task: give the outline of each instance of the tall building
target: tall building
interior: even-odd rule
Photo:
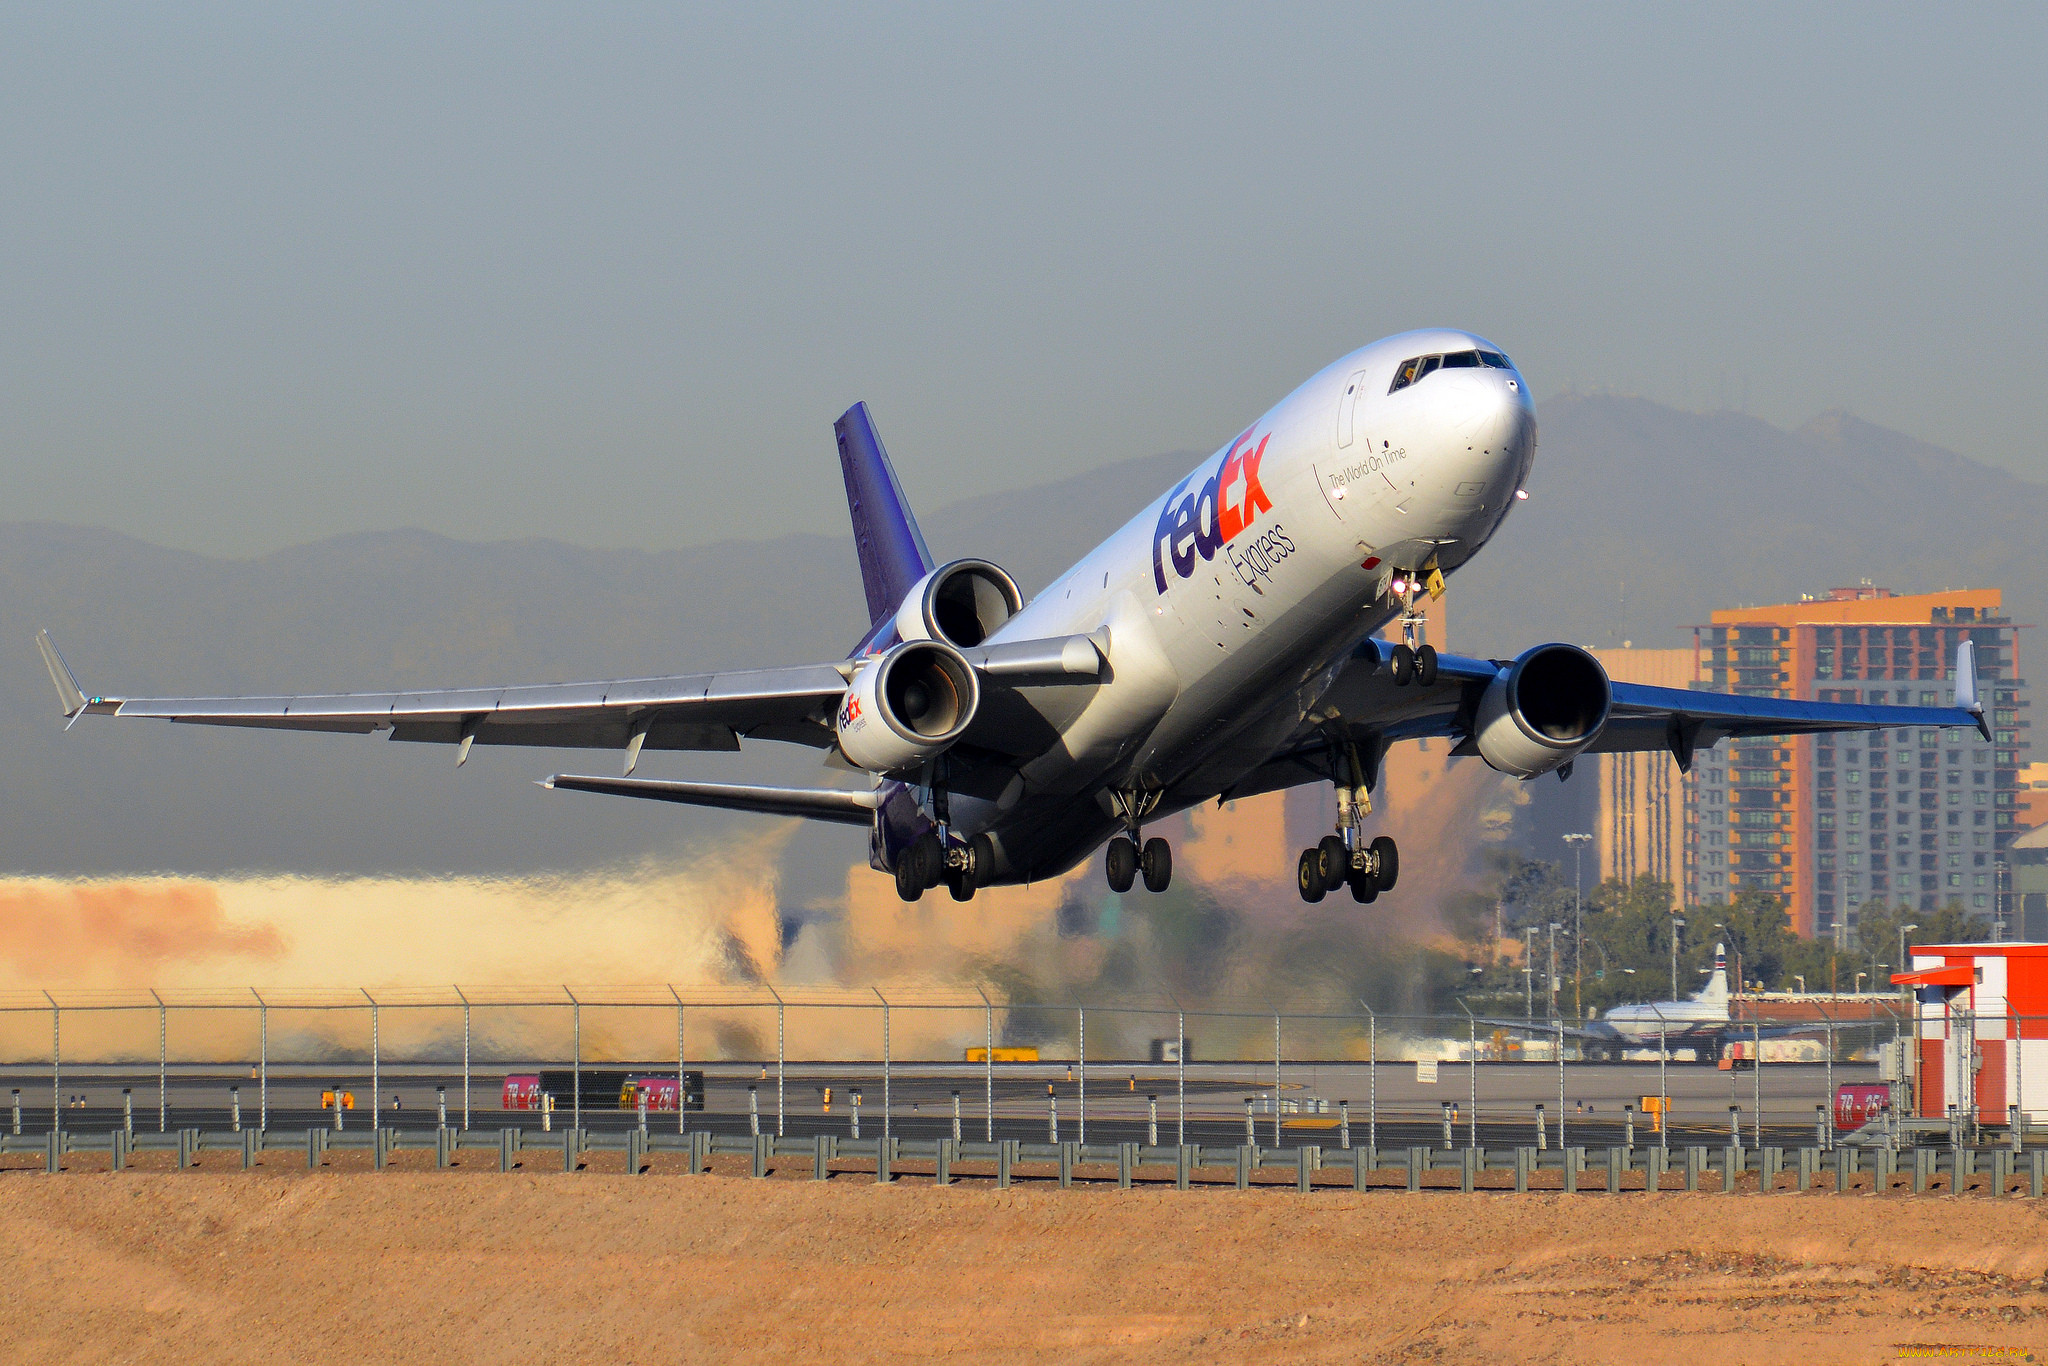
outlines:
[[[1592,831],[1599,880],[1618,879],[1627,884],[1644,874],[1673,885],[1675,893],[1684,888],[1686,836],[1686,782],[1668,753],[1661,751],[1597,754],[1589,768],[1598,794]],[[1613,680],[1681,690],[1699,683],[1700,656],[1694,649],[1640,649],[1623,647],[1592,650]]]
[[[1724,900],[1749,889],[1775,892],[1786,901],[1794,928],[1803,935],[1845,935],[1865,901],[1930,909],[1955,901],[1989,921],[1998,911],[2005,852],[2015,837],[2021,755],[2027,748],[2018,628],[2005,616],[1997,589],[1899,595],[1866,584],[1794,603],[1720,611],[1695,632],[1701,686],[1754,696],[1943,706],[1952,701],[1954,647],[1972,638],[1994,743],[1985,745],[1972,727],[1727,742],[1700,756],[1686,788],[1685,890],[1688,901]]]

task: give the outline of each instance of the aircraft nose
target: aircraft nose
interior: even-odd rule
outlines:
[[[1533,445],[1535,426],[1533,407],[1519,378],[1508,371],[1473,369],[1436,374],[1430,380],[1439,384],[1435,414],[1442,471],[1454,504],[1464,511],[1478,512],[1481,504],[1500,511],[1522,477]]]

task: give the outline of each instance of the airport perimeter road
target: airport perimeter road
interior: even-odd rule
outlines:
[[[1085,1070],[1066,1064],[893,1064],[885,1077],[880,1062],[788,1065],[779,1073],[773,1062],[704,1064],[706,1108],[681,1117],[690,1128],[803,1135],[860,1131],[926,1138],[951,1132],[956,1108],[966,1137],[1075,1138],[1093,1141],[1147,1140],[1154,1113],[1162,1142],[1244,1142],[1247,1108],[1261,1144],[1338,1146],[1347,1131],[1353,1144],[1440,1144],[1447,1114],[1459,1146],[1473,1134],[1492,1146],[1534,1143],[1539,1103],[1549,1144],[1559,1143],[1559,1070],[1553,1063],[1440,1064],[1434,1084],[1421,1081],[1414,1063],[1284,1062],[1276,1075],[1273,1063],[1150,1064],[1091,1062]],[[630,1128],[639,1117],[590,1085],[598,1073],[673,1077],[675,1064],[587,1063],[584,1103],[562,1094],[552,1115],[500,1106],[505,1074],[564,1070],[558,1062],[472,1068],[465,1114],[462,1072],[439,1065],[380,1065],[373,1122],[370,1066],[358,1062],[317,1066],[192,1066],[155,1067],[81,1066],[53,1075],[48,1068],[0,1067],[0,1084],[24,1134],[47,1131],[54,1117],[67,1130],[101,1133],[131,1120],[136,1129],[232,1128],[237,1104],[242,1125],[296,1128],[334,1124],[321,1094],[339,1089],[355,1101],[340,1117],[345,1127],[433,1128],[445,1112],[450,1126]],[[1869,1064],[1767,1064],[1759,1073],[1677,1063],[1664,1068],[1675,1142],[1712,1142],[1728,1132],[1733,1106],[1745,1131],[1790,1142],[1813,1134],[1830,1083],[1876,1081]],[[1640,1103],[1660,1093],[1656,1063],[1568,1063],[1563,1071],[1565,1135],[1573,1145],[1620,1144],[1632,1123],[1638,1143],[1655,1132]],[[654,1111],[647,1124],[667,1131],[679,1123],[675,1112]]]

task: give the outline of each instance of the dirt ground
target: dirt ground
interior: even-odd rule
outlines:
[[[0,1337],[8,1361],[59,1362],[743,1362],[1203,1362],[1220,1360],[1772,1363],[2019,1360],[2048,1351],[2048,1213],[2025,1199],[1804,1195],[1490,1195],[1204,1190],[935,1187],[929,1184],[596,1174],[199,1172],[0,1173]]]

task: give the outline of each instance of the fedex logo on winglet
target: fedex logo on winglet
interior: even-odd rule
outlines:
[[[1260,438],[1256,449],[1246,450],[1252,434],[1250,429],[1231,446],[1217,472],[1193,492],[1188,490],[1196,475],[1190,475],[1166,497],[1155,532],[1152,555],[1157,591],[1163,594],[1167,588],[1166,568],[1169,561],[1176,576],[1187,579],[1193,572],[1196,555],[1210,561],[1220,548],[1251,527],[1260,511],[1270,512],[1273,508],[1259,480],[1259,467],[1270,436]]]

